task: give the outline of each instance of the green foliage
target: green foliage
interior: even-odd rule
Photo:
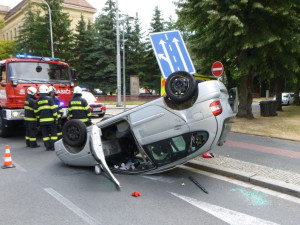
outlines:
[[[26,10],[24,23],[20,32],[18,42],[18,49],[20,53],[30,53],[35,55],[46,56],[51,56],[51,46],[50,29],[48,8],[45,3],[37,3],[38,8],[34,7],[33,2],[29,1]],[[46,0],[50,7],[51,11],[51,16],[53,36],[54,56],[60,58],[65,61],[68,61],[71,57],[70,42],[71,44],[71,30],[69,29],[71,21],[68,14],[62,12],[62,5],[63,0],[59,0],[55,1]],[[42,15],[42,11],[44,11],[46,15]]]
[[[297,45],[299,50],[299,42],[292,41],[296,36],[295,27],[299,27],[299,5],[296,0],[278,1],[262,1],[250,0],[240,1],[230,0],[226,1],[220,0],[181,0],[178,4],[179,10],[178,12],[179,20],[178,24],[185,28],[189,32],[188,45],[192,53],[192,58],[196,58],[196,68],[203,74],[210,73],[210,69],[213,62],[217,60],[223,62],[225,68],[232,74],[239,77],[240,87],[240,99],[239,112],[241,111],[241,117],[252,117],[251,105],[252,101],[251,92],[252,81],[254,73],[258,76],[263,78],[269,78],[273,75],[290,73],[298,68],[295,55],[300,53],[292,53]]]
[[[0,19],[0,29],[2,29],[5,25],[5,20],[4,19]]]
[[[15,54],[16,49],[15,48],[15,42],[11,40],[0,40],[0,60],[7,59],[5,58],[9,58],[14,54]]]

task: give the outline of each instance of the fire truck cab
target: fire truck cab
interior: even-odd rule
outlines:
[[[12,132],[12,128],[16,129],[16,126],[23,125],[24,115],[24,102],[26,98],[28,87],[34,87],[39,89],[40,85],[52,86],[56,89],[57,95],[61,102],[61,107],[63,108],[64,116],[66,116],[67,112],[68,103],[72,96],[72,88],[74,87],[76,78],[75,69],[71,69],[67,63],[60,62],[58,58],[51,58],[35,56],[31,56],[17,55],[16,58],[11,58],[0,61],[0,136],[3,137],[9,136]]]

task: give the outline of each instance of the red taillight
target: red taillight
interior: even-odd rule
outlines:
[[[212,112],[214,115],[215,116],[216,116],[222,113],[222,106],[220,101],[218,100],[219,101],[215,101],[210,104],[210,109],[211,107]]]

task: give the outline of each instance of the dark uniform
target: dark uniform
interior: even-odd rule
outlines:
[[[62,137],[62,118],[63,114],[62,107],[60,105],[60,99],[59,101],[58,97],[54,96],[53,98],[55,107],[57,112],[57,121],[56,119],[57,133],[58,139],[61,139]]]
[[[55,124],[56,126],[58,139],[61,139],[62,137],[62,119],[63,113],[62,109],[60,105],[60,100],[55,96],[56,92],[56,89],[52,86],[50,86],[49,89],[49,97],[53,99],[56,112],[57,112],[57,119]]]
[[[25,134],[26,146],[28,147],[35,148],[40,146],[38,144],[37,146],[37,141],[36,137],[38,132],[37,131],[37,114],[36,116],[37,109],[37,105],[35,100],[34,99],[34,95],[29,94],[28,93],[24,104],[25,118],[24,116],[25,128]]]
[[[48,96],[47,97],[47,93],[40,93],[40,97],[37,101],[37,107],[38,105],[37,112],[39,124],[41,128],[43,140],[46,150],[54,150],[54,142],[58,140],[57,134],[56,127],[55,123],[57,119],[57,111],[56,111],[53,99]]]
[[[90,107],[85,99],[81,97],[81,94],[74,94],[72,98],[69,102],[68,113],[68,117],[71,119],[78,119],[85,123],[87,126],[91,125],[91,116]]]

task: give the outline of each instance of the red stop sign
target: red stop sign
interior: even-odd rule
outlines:
[[[223,64],[221,62],[217,61],[212,65],[212,66],[211,70],[213,75],[217,77],[221,76],[224,70]]]

